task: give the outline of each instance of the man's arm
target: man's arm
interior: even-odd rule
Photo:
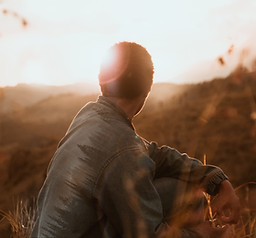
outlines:
[[[215,166],[209,165],[204,165],[198,160],[190,157],[184,153],[183,154],[174,149],[167,146],[163,146],[159,148],[155,142],[150,143],[146,142],[148,149],[149,155],[156,164],[156,173],[155,177],[170,177],[178,179],[186,182],[193,183],[201,185],[204,190],[211,195],[216,195],[218,192],[220,183],[223,181],[228,179],[221,169]]]
[[[187,182],[200,184],[205,191],[211,195],[216,195],[214,200],[213,207],[213,212],[215,212],[223,224],[237,223],[239,218],[240,210],[240,205],[239,200],[232,186],[227,177],[220,168],[210,165],[204,165],[198,160],[188,157],[187,154],[181,154],[176,150],[166,146],[159,148],[156,143],[147,143],[150,157],[155,161],[157,169],[156,176],[161,177],[168,176],[182,180]]]

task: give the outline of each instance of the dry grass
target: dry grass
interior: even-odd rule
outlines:
[[[1,221],[5,219],[7,220],[11,227],[11,238],[27,238],[30,236],[36,217],[36,211],[35,200],[31,201],[33,203],[25,202],[21,200],[16,203],[14,210],[12,211],[7,212],[0,210],[0,215],[2,216],[2,220]]]
[[[236,191],[240,199],[241,205],[241,215],[239,223],[237,225],[233,225],[232,230],[232,234],[231,238],[256,238],[256,202],[255,204],[256,199],[255,194],[256,196],[256,183],[254,182],[250,182],[245,184],[244,184],[236,188]]]
[[[223,238],[256,238],[256,219],[255,200],[254,196],[256,192],[256,183],[252,182],[241,185],[235,190],[240,198],[242,209],[240,220],[238,224],[230,226],[229,230]],[[10,225],[11,229],[11,238],[28,238],[32,230],[36,217],[36,204],[34,199],[32,202],[24,202],[21,200],[16,203],[15,210],[7,212],[0,210],[0,215],[3,217],[1,221],[6,219]],[[206,211],[205,215],[205,219],[210,221],[213,227],[221,226],[220,225],[212,211],[211,206],[211,197],[207,194],[205,194],[206,200],[208,205]],[[174,229],[172,232],[169,237],[173,237]],[[180,231],[179,230],[175,230],[175,234]],[[176,227],[174,223],[174,227]]]
[[[236,190],[239,195],[241,202],[241,215],[238,223],[230,226],[229,230],[226,234],[225,238],[256,238],[256,212],[253,208],[249,206],[250,194],[249,196],[250,191],[248,190],[247,189],[247,193],[241,194],[241,193],[240,189],[246,187],[248,188],[250,184],[252,184],[256,185],[256,183],[246,183],[246,184],[239,186]],[[216,227],[221,226],[216,218],[215,214],[212,213],[211,206],[211,197],[208,195],[206,195],[206,199],[208,204],[208,206],[206,214],[206,219],[210,221],[213,227]],[[246,198],[247,202],[245,203],[244,204]]]
[[[231,226],[225,238],[256,238],[256,182],[249,182],[239,186],[235,190],[240,200],[241,208],[241,213],[240,218],[238,223]],[[212,214],[211,201],[211,196],[208,194],[204,194],[207,202],[207,206],[205,218],[210,221],[213,227],[217,227],[221,225],[216,218],[216,214]],[[207,162],[206,155],[204,155],[204,160],[203,162],[206,166]]]

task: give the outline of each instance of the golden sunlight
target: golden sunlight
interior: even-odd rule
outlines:
[[[151,54],[155,65],[155,82],[187,82],[200,81],[217,76],[223,76],[230,72],[236,65],[239,58],[239,54],[246,44],[252,44],[256,31],[254,26],[256,23],[255,2],[238,0],[235,4],[230,0],[208,2],[201,0],[194,2],[187,0],[181,2],[164,0],[160,2],[143,0],[139,2],[132,0],[126,3],[122,3],[116,0],[91,2],[79,0],[73,2],[66,0],[44,1],[22,0],[4,1],[0,1],[0,76],[1,80],[0,85],[12,85],[19,82],[49,84],[62,84],[86,81],[97,83],[97,76],[101,60],[107,48],[120,41],[134,41],[146,47]],[[221,68],[217,61],[218,57],[228,50],[231,45],[235,46],[230,54],[225,59],[225,66]],[[30,59],[31,53],[36,59],[25,63],[23,58]]]

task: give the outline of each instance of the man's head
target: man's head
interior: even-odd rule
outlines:
[[[150,90],[153,82],[153,77],[154,69],[151,57],[145,48],[140,45],[133,42],[120,42],[111,47],[105,60],[102,64],[100,69],[99,78],[99,82],[103,96],[114,97],[129,99],[134,99],[143,95],[146,97]]]

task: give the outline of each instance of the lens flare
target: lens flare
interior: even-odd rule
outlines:
[[[104,84],[112,82],[119,78],[127,68],[127,67],[129,60],[129,52],[122,52],[122,53],[114,48],[110,48],[107,52],[106,56],[105,56],[101,65],[101,67],[99,75],[99,80],[100,84]]]

